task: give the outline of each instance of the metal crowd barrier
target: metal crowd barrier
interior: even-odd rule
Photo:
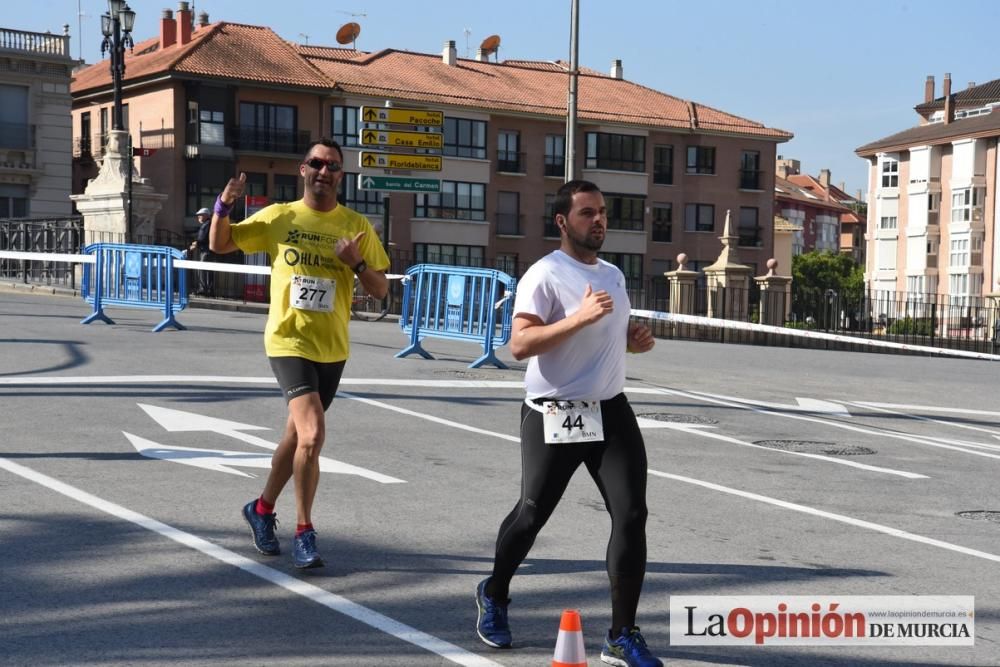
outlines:
[[[427,359],[434,358],[421,347],[421,340],[426,337],[477,342],[483,346],[483,354],[468,367],[477,368],[487,363],[503,369],[508,368],[495,355],[495,349],[510,342],[513,312],[513,299],[516,283],[514,278],[498,270],[427,264],[420,264],[409,268],[406,273],[410,278],[405,285],[400,321],[401,328],[410,338],[410,344],[394,356],[398,358],[416,353]]]
[[[162,310],[165,318],[152,329],[157,333],[170,325],[181,330],[186,328],[175,319],[175,314],[185,308],[188,303],[186,272],[175,268],[173,262],[183,256],[179,250],[164,246],[106,243],[98,243],[86,246],[83,252],[96,257],[93,267],[89,264],[83,266],[82,294],[85,300],[94,306],[94,312],[80,323],[88,324],[98,319],[109,324],[115,323],[104,313],[104,306],[118,306]]]

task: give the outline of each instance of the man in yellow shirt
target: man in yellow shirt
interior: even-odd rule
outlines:
[[[270,205],[239,224],[230,224],[229,213],[244,191],[246,175],[230,179],[215,204],[210,235],[211,251],[222,254],[242,250],[248,253],[267,251],[271,260],[270,310],[265,330],[265,351],[289,407],[285,432],[272,458],[272,467],[261,496],[243,506],[243,515],[251,529],[254,545],[261,554],[276,555],[281,551],[275,532],[274,504],[288,480],[294,477],[297,519],[292,560],[298,569],[323,566],[310,516],[320,476],[319,458],[325,437],[325,412],[334,398],[349,351],[348,322],[355,275],[369,294],[380,299],[386,295],[388,258],[367,218],[337,203],[337,192],[343,176],[343,155],[338,143],[324,138],[311,144],[299,169],[304,182],[304,197],[297,202]]]

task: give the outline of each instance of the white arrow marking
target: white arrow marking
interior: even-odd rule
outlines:
[[[209,431],[240,440],[249,444],[274,451],[277,445],[261,438],[240,431],[245,430],[270,430],[265,427],[244,424],[184,411],[139,403],[137,405],[166,430],[172,432]],[[406,483],[403,480],[340,461],[320,456],[321,471],[334,473],[355,475],[385,484]]]
[[[831,401],[809,398],[796,397],[797,405],[792,405],[754,400],[708,393],[694,392],[700,395],[741,403],[746,405],[793,413],[821,414],[840,417],[850,417],[850,413],[843,405]]]
[[[269,469],[271,465],[270,456],[266,455],[220,450],[216,450],[163,445],[126,432],[123,432],[139,454],[148,458],[160,459],[220,472],[251,478],[256,476],[231,468],[235,466]]]

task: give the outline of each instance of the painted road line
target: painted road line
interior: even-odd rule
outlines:
[[[180,384],[250,384],[277,385],[275,377],[205,376],[183,375],[149,375],[93,376],[76,377],[70,376],[38,376],[25,375],[0,378],[0,385],[24,386],[29,385],[67,385],[80,384],[93,385]],[[479,388],[516,389],[523,390],[525,383],[518,381],[443,380],[345,378],[340,381],[340,385],[446,388],[463,388],[474,389]]]
[[[519,443],[520,437],[506,435],[453,421],[421,413],[367,398],[358,396],[350,393],[340,391],[338,395],[364,403],[410,416],[417,417],[425,420],[455,428]]]
[[[910,419],[935,423],[951,427],[982,432],[992,436],[1000,435],[1000,432],[987,428],[957,422],[952,420],[935,418],[880,406],[872,404],[857,402],[848,402],[848,404],[863,407],[885,413],[899,415]]]
[[[870,402],[856,401],[855,404],[863,406],[878,407],[901,410],[920,411],[927,411],[947,413],[954,413],[983,416],[989,416],[1000,417],[1000,411],[991,411],[961,408],[952,408],[933,406],[928,406],[886,403],[880,402]]]
[[[720,485],[710,482],[649,469],[650,475],[694,485],[732,495],[769,504],[786,509],[828,519],[849,525],[879,532],[891,536],[995,562],[1000,562],[1000,555],[994,554],[923,536],[887,526],[790,502]]]
[[[287,590],[398,639],[440,656],[453,663],[470,667],[501,667],[500,664],[395,620],[343,597],[269,567],[212,543],[204,539],[99,497],[21,465],[0,457],[0,467],[20,477],[38,484],[83,504],[139,526]]]

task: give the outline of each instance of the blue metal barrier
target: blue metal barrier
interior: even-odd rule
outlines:
[[[162,310],[165,318],[152,329],[155,333],[169,326],[182,330],[186,328],[175,319],[175,314],[188,306],[186,271],[173,269],[173,260],[182,258],[181,252],[170,247],[132,244],[98,243],[84,247],[84,254],[95,254],[95,263],[83,265],[82,295],[95,311],[80,323],[88,324],[98,319],[109,324],[115,323],[104,313],[104,306],[118,306]]]
[[[421,341],[425,336],[482,343],[484,354],[468,367],[477,368],[489,362],[499,368],[508,368],[495,355],[495,349],[510,341],[516,279],[498,270],[426,264],[419,264],[408,269],[406,273],[409,278],[405,283],[400,323],[402,330],[410,336],[410,344],[394,356],[400,358],[416,352],[428,360],[434,358],[422,348]]]

